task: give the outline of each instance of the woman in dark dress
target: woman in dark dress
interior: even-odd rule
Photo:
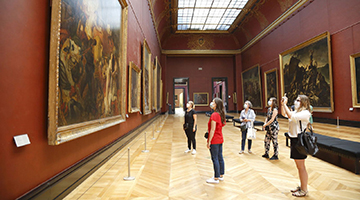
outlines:
[[[191,152],[193,156],[195,153],[196,155],[196,141],[195,136],[197,128],[197,117],[195,109],[195,106],[192,100],[187,103],[187,109],[185,113],[185,118],[184,129],[188,140],[188,149],[184,152],[187,153]],[[191,151],[191,143],[193,148],[192,153]]]

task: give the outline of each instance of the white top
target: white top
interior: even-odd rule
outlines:
[[[294,111],[290,111],[292,116],[291,117],[289,120],[289,136],[295,138],[296,138],[298,134],[305,130],[309,122],[310,116],[311,118],[311,114],[308,110],[304,110],[299,112]],[[302,130],[300,130],[300,122],[301,120]]]
[[[244,125],[246,123],[246,128],[254,127],[253,126],[253,122],[255,121],[256,115],[254,111],[255,110],[249,109],[247,113],[245,115],[245,109],[241,111],[239,119],[240,119],[241,125]],[[247,119],[251,121],[250,122],[243,122],[243,119]]]

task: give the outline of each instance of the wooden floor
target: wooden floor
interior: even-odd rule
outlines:
[[[203,137],[209,118],[202,114],[198,114],[197,152],[196,156],[183,153],[187,148],[186,137],[182,129],[183,117],[179,115],[169,115],[162,127],[159,120],[155,124],[159,133],[154,132],[156,139],[152,140],[152,126],[147,131],[147,149],[151,151],[143,154],[144,144],[144,135],[140,136],[129,144],[131,157],[131,175],[136,179],[132,181],[124,181],[123,178],[128,176],[127,163],[127,147],[118,153],[64,199],[106,199],[222,199],[294,199],[289,190],[295,188],[299,183],[297,171],[293,160],[289,159],[289,148],[285,146],[285,138],[282,134],[287,131],[288,125],[286,119],[279,119],[281,129],[279,135],[279,161],[270,161],[261,157],[264,152],[263,137],[264,139],[264,131],[257,131],[257,140],[253,140],[252,154],[246,153],[239,155],[240,141],[240,130],[230,122],[223,128],[224,140],[225,180],[217,184],[207,184],[205,180],[213,176],[213,169],[209,151],[206,147],[206,141]],[[304,199],[335,199],[360,199],[360,176],[351,172],[310,156],[306,161],[309,178],[309,196]],[[334,125],[315,123],[314,127],[318,133],[334,136],[355,141],[360,141],[360,128],[342,127],[338,128]],[[260,115],[256,120],[263,121],[264,117]]]

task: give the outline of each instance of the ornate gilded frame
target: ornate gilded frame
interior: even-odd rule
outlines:
[[[329,32],[325,32],[313,38],[287,50],[279,54],[280,66],[281,92],[282,97],[286,92],[289,99],[289,105],[293,103],[293,102],[299,94],[304,94],[308,96],[313,107],[313,112],[326,112],[330,113],[334,111],[333,92],[332,68],[331,55],[331,41]],[[292,62],[298,62],[297,66],[301,66],[294,69],[295,71],[289,71],[294,70],[289,68],[287,73],[288,73],[290,77],[288,81],[296,76],[295,78],[295,82],[305,85],[304,88],[296,94],[290,92],[292,91],[285,91],[285,73],[284,71],[285,65],[290,65],[291,58],[295,60]],[[322,75],[323,79],[326,81],[326,77],[329,79],[329,83],[326,82],[326,84],[327,85],[317,86],[318,90],[311,90],[311,96],[302,90],[308,88],[312,85],[315,85],[315,83],[311,84],[307,82],[303,84],[303,81],[309,80],[311,78],[309,74],[315,66],[317,75]],[[330,99],[328,100],[328,106],[318,106],[316,101],[322,101],[326,98]],[[298,69],[304,70],[305,75],[303,78],[299,76],[300,80],[298,80],[297,73]],[[323,66],[317,67],[318,63],[322,62],[326,59],[328,63]],[[329,89],[329,92],[325,94],[324,90],[325,86]],[[318,96],[314,95],[314,93],[318,93]],[[323,71],[329,72],[324,74]],[[324,66],[328,66],[327,70]],[[293,85],[289,84],[290,88]],[[306,60],[308,56],[309,60]]]
[[[152,90],[152,108],[156,113],[157,103],[158,103],[157,100],[157,64],[158,60],[157,59],[157,55],[156,57],[152,63],[152,88],[151,86]]]
[[[141,108],[141,69],[132,62],[130,62],[129,65],[129,79],[128,102],[128,112],[130,113],[139,112]],[[133,100],[137,101],[136,102],[135,105],[133,105]]]
[[[82,34],[77,38],[71,38],[69,33],[62,29],[63,19],[65,14],[61,14],[66,10],[63,9],[73,6],[69,4],[63,4],[62,0],[53,0],[52,4],[51,25],[49,67],[49,86],[48,109],[48,145],[58,145],[92,133],[118,124],[125,121],[126,107],[125,103],[126,101],[126,72],[127,26],[128,6],[125,0],[113,0],[119,3],[120,7],[118,15],[121,17],[120,31],[119,32],[120,38],[113,38],[118,41],[120,53],[117,55],[119,59],[110,59],[108,66],[112,65],[115,66],[112,70],[118,73],[119,86],[117,87],[118,93],[116,97],[120,99],[115,101],[119,103],[111,106],[110,110],[114,109],[113,113],[119,113],[119,115],[100,117],[95,119],[67,125],[64,121],[64,115],[61,115],[61,121],[66,125],[59,125],[59,113],[63,113],[63,111],[60,102],[64,100],[63,92],[66,92],[72,101],[76,101],[71,95],[71,93],[76,93],[79,98],[81,93],[77,93],[77,85],[73,85],[71,90],[60,89],[60,84],[65,84],[61,79],[65,76],[70,79],[73,68],[77,67],[80,62],[76,64],[77,66],[71,66],[66,62],[66,67],[60,59],[62,55],[60,51],[64,51],[65,48],[62,39],[66,38],[69,46],[79,44],[78,49],[82,44],[76,43],[76,39],[81,41]],[[83,21],[80,20],[75,22],[80,26],[86,26]],[[78,50],[77,58],[85,62],[87,61],[79,56],[81,56]],[[81,49],[81,53],[85,54],[86,49]],[[62,73],[65,70],[68,74],[70,71],[70,75]],[[79,32],[85,32],[84,30],[78,29]],[[71,40],[75,41],[72,45]],[[73,10],[71,11],[74,13],[77,11]],[[97,45],[94,41],[92,44]],[[111,29],[116,31],[119,29]],[[82,93],[82,95],[87,92],[86,91]],[[67,19],[63,22],[66,23]],[[85,88],[84,90],[90,91]],[[115,56],[110,58],[116,58]]]
[[[153,88],[156,88],[156,97],[155,95],[156,103],[156,110],[157,112],[160,111],[161,107],[161,98],[162,94],[161,87],[162,80],[161,79],[162,69],[159,61],[157,57],[156,58],[156,79],[154,78],[156,83],[156,87]]]
[[[278,73],[276,68],[274,69],[269,70],[265,72],[264,73],[264,78],[265,92],[264,90],[265,94],[265,102],[268,101],[269,98],[273,96],[270,95],[268,97],[269,92],[268,89],[272,87],[276,90],[274,98],[275,97],[279,102],[278,93],[279,95],[278,84]],[[268,76],[270,76],[273,72],[275,75],[275,83],[268,85]],[[274,84],[276,85],[273,85]]]
[[[146,115],[150,114],[152,111],[151,92],[152,86],[151,88],[152,82],[152,75],[151,77],[152,71],[151,52],[149,47],[146,41],[146,39],[144,39],[143,46],[143,50],[142,69],[143,79],[142,83],[143,89],[143,114]]]
[[[197,106],[208,106],[209,104],[209,93],[201,92],[203,93],[193,93],[193,101],[196,107]],[[199,102],[197,101],[197,97],[198,95],[203,97],[206,96],[206,103]]]
[[[246,70],[241,73],[242,87],[242,95],[243,105],[246,100],[247,100],[251,101],[254,109],[262,109],[262,92],[260,70],[260,66],[257,64]],[[254,81],[254,80],[258,82],[255,86],[257,87],[258,91],[257,91],[253,88],[251,88],[251,92],[252,91],[258,92],[258,96],[254,96],[251,94],[246,94],[245,89],[244,87],[247,86],[247,85],[249,81],[252,85]],[[255,70],[256,68],[256,72],[252,74],[250,73],[254,72],[251,70]],[[257,104],[256,100],[260,100],[260,102],[258,102],[260,105]],[[247,96],[250,98],[246,98],[245,100],[245,96]],[[253,75],[254,75],[254,77],[250,76]],[[245,81],[246,79],[246,83]]]
[[[350,61],[351,77],[352,95],[352,103],[353,107],[360,108],[360,92],[357,91],[360,91],[360,52],[352,55],[350,55]]]

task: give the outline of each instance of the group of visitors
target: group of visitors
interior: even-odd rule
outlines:
[[[290,154],[290,158],[294,159],[299,175],[301,185],[291,191],[293,196],[300,197],[306,196],[308,193],[307,186],[308,180],[308,176],[305,165],[306,155],[300,153],[295,147],[297,140],[297,135],[303,131],[307,127],[310,122],[312,109],[311,108],[309,98],[304,95],[298,95],[297,99],[294,102],[294,109],[290,110],[287,105],[288,99],[285,94],[281,100],[281,114],[289,120],[289,134],[291,143]],[[211,115],[208,124],[208,128],[207,147],[210,152],[214,170],[214,175],[215,176],[205,181],[208,183],[217,183],[224,180],[225,166],[223,156],[223,142],[224,142],[222,130],[226,123],[225,111],[223,101],[219,98],[215,98],[210,104],[210,108],[214,111]],[[278,133],[279,133],[278,112],[278,105],[276,97],[271,97],[268,102],[268,108],[266,118],[262,129],[266,131],[264,142],[265,152],[262,157],[272,160],[279,160]],[[189,153],[196,154],[196,143],[195,136],[197,129],[197,115],[196,115],[194,102],[190,101],[187,104],[187,109],[185,113],[185,118],[184,129],[188,140],[188,148],[184,153]],[[241,147],[240,154],[244,154],[248,128],[252,128],[256,117],[250,101],[245,101],[244,108],[241,112],[239,118],[242,126],[241,135]],[[274,153],[270,159],[269,153],[271,141],[273,144]],[[252,144],[252,140],[248,138],[248,153],[252,153],[251,148]]]

